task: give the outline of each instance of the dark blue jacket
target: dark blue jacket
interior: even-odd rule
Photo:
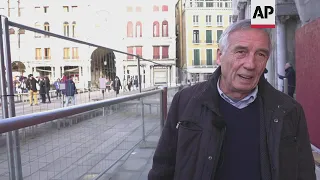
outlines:
[[[74,96],[76,92],[76,88],[75,84],[72,80],[68,80],[66,81],[65,82],[65,95],[68,96]]]

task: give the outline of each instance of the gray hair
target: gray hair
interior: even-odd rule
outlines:
[[[227,49],[229,45],[229,41],[228,38],[230,34],[236,31],[248,29],[251,29],[251,21],[250,19],[246,19],[244,20],[240,20],[226,28],[224,32],[221,35],[219,42],[219,48],[223,53]],[[272,42],[271,29],[260,29],[263,30],[268,34],[270,43],[269,45],[270,49],[271,52],[273,45],[272,47]]]

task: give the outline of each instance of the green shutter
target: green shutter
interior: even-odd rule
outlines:
[[[206,43],[212,43],[212,30],[206,30]]]
[[[194,49],[194,65],[200,65],[200,50],[198,49]]]
[[[217,30],[217,42],[219,42],[221,35],[223,31],[221,30]]]
[[[207,60],[206,58],[207,63],[205,64],[210,65],[212,65],[212,49],[208,49],[206,50],[206,54]]]

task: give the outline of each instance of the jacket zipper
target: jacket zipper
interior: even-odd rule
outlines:
[[[178,129],[181,123],[182,122],[178,122],[176,125],[176,129]]]

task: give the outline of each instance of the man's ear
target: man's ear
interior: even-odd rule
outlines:
[[[218,47],[217,52],[217,64],[220,65],[221,65],[221,60],[222,52]]]

